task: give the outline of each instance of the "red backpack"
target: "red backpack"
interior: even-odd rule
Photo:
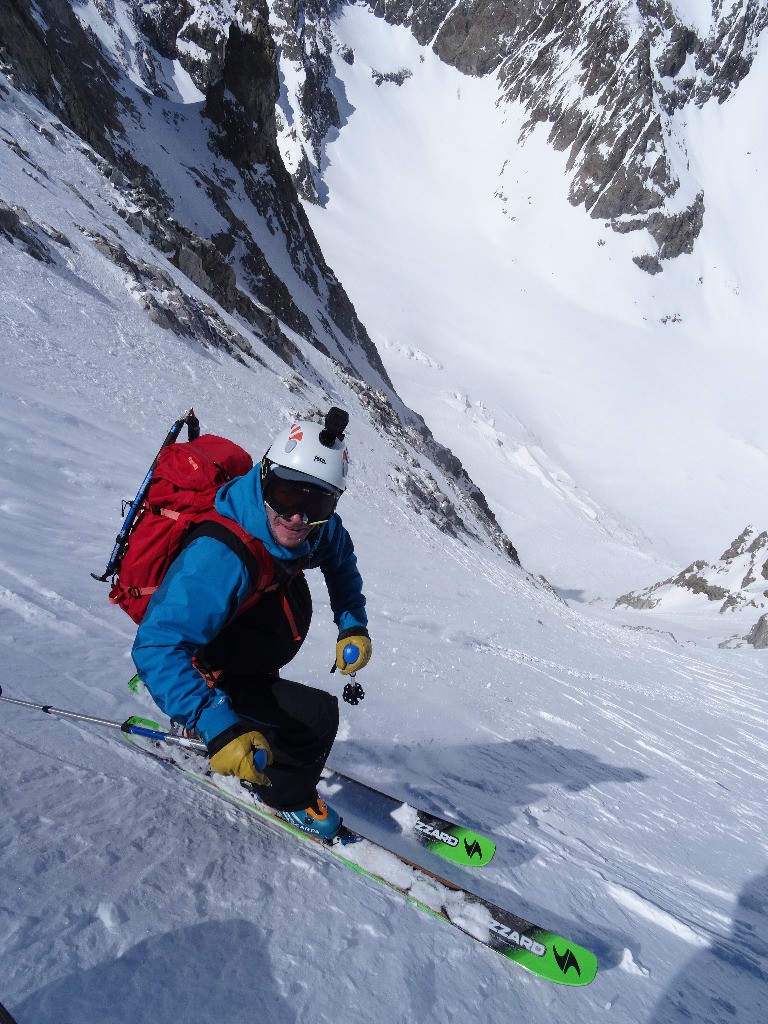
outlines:
[[[224,541],[243,557],[255,582],[254,591],[239,608],[240,613],[273,586],[276,565],[262,544],[237,523],[219,514],[214,507],[215,496],[221,486],[234,477],[243,475],[253,468],[252,458],[234,442],[208,433],[190,441],[173,443],[161,449],[151,474],[151,482],[132,519],[126,541],[121,549],[109,596],[110,603],[120,605],[137,624],[141,622],[152,594],[158,589],[169,567],[188,539],[191,528],[206,523],[206,531]]]

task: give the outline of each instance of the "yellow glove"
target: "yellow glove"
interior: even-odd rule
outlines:
[[[358,627],[341,632],[336,647],[336,657],[335,668],[341,671],[344,676],[359,671],[367,665],[372,655],[372,644],[367,632],[364,627]]]
[[[210,764],[213,771],[224,776],[236,776],[243,780],[256,785],[270,786],[271,782],[263,772],[256,768],[253,755],[257,755],[257,760],[265,766],[273,761],[271,750],[265,737],[257,731],[236,732],[244,726],[235,726],[216,737],[208,745]]]

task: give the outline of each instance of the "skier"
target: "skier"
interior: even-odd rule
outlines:
[[[372,654],[361,579],[352,542],[335,509],[346,484],[348,461],[343,439],[348,417],[342,410],[330,410],[324,425],[300,420],[278,434],[257,467],[225,484],[216,494],[215,511],[241,525],[258,543],[259,565],[242,542],[220,526],[205,523],[194,531],[149,602],[132,650],[137,670],[157,704],[172,720],[205,740],[213,771],[251,783],[262,802],[295,827],[327,840],[337,833],[341,818],[317,794],[316,786],[337,733],[339,718],[337,697],[281,676],[279,672],[299,651],[310,622],[312,606],[303,568],[322,569],[338,633],[335,665],[345,676],[364,668]],[[264,768],[259,771],[253,758],[260,750]]]

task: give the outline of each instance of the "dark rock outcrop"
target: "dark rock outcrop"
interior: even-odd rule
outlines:
[[[372,11],[392,24],[407,25],[421,44],[430,44],[439,57],[470,76],[497,72],[507,101],[520,101],[529,113],[522,138],[540,124],[548,125],[548,140],[558,150],[567,151],[571,203],[584,206],[593,218],[604,219],[619,232],[648,229],[658,248],[634,260],[640,268],[654,274],[663,269],[662,261],[691,251],[702,224],[707,199],[687,180],[685,164],[674,154],[674,115],[686,105],[725,100],[749,72],[756,51],[758,37],[768,24],[768,8],[757,0],[741,0],[727,9],[714,9],[711,33],[705,39],[682,20],[668,0],[601,0],[587,5],[575,0],[515,0],[463,0],[459,3],[370,0]],[[681,197],[693,193],[693,199],[681,202]]]
[[[111,139],[122,134],[121,116],[131,104],[117,90],[119,74],[75,16],[68,0],[49,0],[45,5],[45,26],[36,15],[31,0],[5,0],[0,6],[0,56],[11,66],[13,84],[35,96],[79,136],[114,163],[117,157]]]
[[[267,4],[261,2],[253,4],[253,9],[242,25],[232,22],[228,27],[220,74],[208,87],[204,112],[218,128],[215,137],[220,153],[238,167],[245,168],[255,165],[279,162],[275,147],[276,134],[275,103],[279,92],[275,45],[269,29]]]

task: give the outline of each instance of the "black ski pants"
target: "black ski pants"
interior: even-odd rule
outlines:
[[[215,671],[215,685],[229,694],[234,712],[253,723],[269,742],[275,761],[265,772],[272,783],[270,787],[254,787],[266,804],[281,810],[300,810],[314,802],[319,778],[336,736],[339,722],[338,699],[331,693],[280,677],[280,670],[296,656],[308,631],[312,615],[311,595],[303,574],[299,572],[284,589],[267,593],[246,612],[234,618],[214,640],[198,653],[198,659],[203,668]]]
[[[238,687],[229,693],[234,710],[245,719],[251,720],[269,742],[274,761],[266,771],[271,787],[253,787],[264,802],[277,809],[291,811],[303,809],[315,801],[317,784],[335,739],[339,722],[338,698],[328,692],[286,679],[274,674],[238,679]]]

